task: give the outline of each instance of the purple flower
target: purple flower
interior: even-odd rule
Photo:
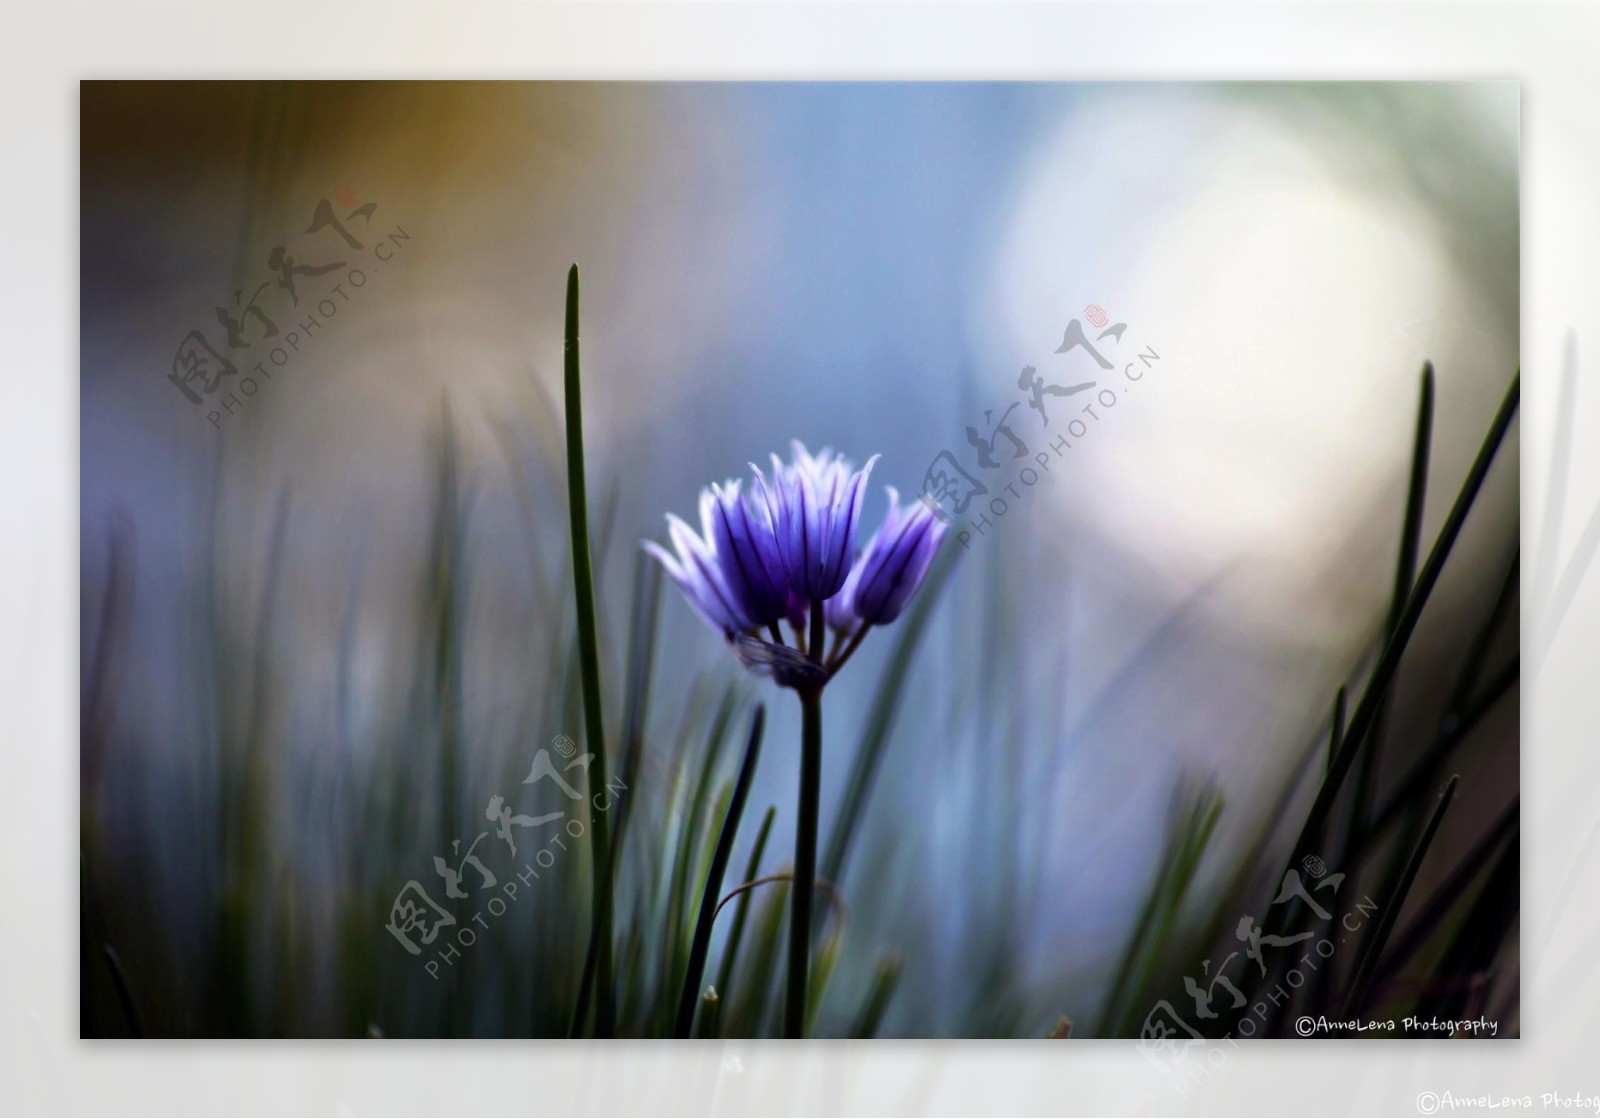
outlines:
[[[701,533],[697,534],[672,513],[666,517],[676,556],[652,541],[643,542],[647,552],[659,561],[698,612],[729,639],[766,627],[787,615],[786,571],[764,502],[743,493],[739,480],[702,490],[700,501]]]
[[[848,633],[861,625],[884,625],[896,620],[923,581],[947,527],[934,513],[927,503],[918,499],[902,510],[896,488],[887,486],[889,509],[882,525],[867,544],[860,559],[855,563],[841,592],[827,603],[827,621],[831,627]]]
[[[863,492],[866,480],[878,456],[873,456],[862,470],[854,473],[850,462],[828,449],[813,457],[797,439],[792,444],[794,461],[787,465],[772,455],[772,483],[752,464],[775,536],[789,588],[796,598],[807,602],[832,598],[844,586],[854,554]]]
[[[924,580],[947,527],[926,501],[901,508],[897,490],[888,486],[889,508],[885,521],[857,558],[855,547],[866,479],[878,457],[874,455],[860,472],[830,449],[813,456],[797,441],[791,463],[774,458],[770,479],[754,466],[755,488],[746,490],[739,480],[710,486],[700,496],[701,531],[697,533],[673,514],[667,517],[673,551],[647,540],[643,548],[659,561],[698,612],[729,641],[744,667],[803,693],[821,689],[854,653],[869,628],[895,621]],[[821,648],[822,636],[811,631],[811,612],[820,602],[825,624],[840,636],[826,656],[807,653]],[[786,642],[777,624],[787,619],[794,643]]]

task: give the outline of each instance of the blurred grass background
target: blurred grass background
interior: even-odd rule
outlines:
[[[798,721],[786,696],[746,677],[633,548],[697,491],[795,437],[885,459],[880,479],[914,492],[929,459],[1014,396],[1012,368],[1044,360],[1083,303],[1103,303],[1171,365],[1036,498],[1013,511],[828,691],[823,830],[825,901],[818,1034],[1041,1037],[1066,1015],[1075,1034],[1134,1034],[1158,997],[1184,1008],[1183,978],[1236,949],[1235,922],[1265,915],[1327,762],[1337,689],[1355,712],[1414,574],[1437,536],[1517,363],[1516,102],[1492,86],[713,86],[412,84],[86,83],[83,88],[82,1027],[86,1036],[563,1036],[571,1030],[589,926],[589,851],[576,842],[437,981],[384,930],[394,896],[413,878],[443,901],[431,860],[482,831],[491,794],[532,816],[562,808],[559,789],[519,785],[538,747],[581,734],[559,398],[560,280],[569,259],[584,262],[587,436],[611,770],[627,783],[615,820],[619,1032],[670,1033],[703,884],[757,701],[769,708],[763,750],[723,887],[780,872],[789,850]],[[1516,446],[1513,426],[1414,633],[1317,854],[1348,877],[1338,897],[1393,898],[1447,776],[1462,775],[1369,975],[1350,951],[1295,1004],[1335,1011],[1365,981],[1364,1006],[1516,1010]],[[316,200],[346,185],[414,239],[296,363],[217,429],[165,382],[173,346],[304,229]],[[780,996],[783,883],[743,893],[719,915],[706,969],[724,1037],[772,1034]],[[1436,361],[1433,395],[1417,403],[1422,358]]]

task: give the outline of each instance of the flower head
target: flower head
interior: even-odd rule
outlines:
[[[863,492],[866,481],[878,456],[873,456],[861,471],[854,471],[851,462],[826,448],[814,457],[797,439],[792,445],[794,460],[786,465],[773,454],[771,482],[752,464],[775,536],[790,590],[800,601],[830,600],[840,589],[848,576],[855,548]]]
[[[866,546],[840,593],[827,604],[828,625],[841,631],[852,631],[859,625],[885,625],[897,619],[926,576],[947,527],[925,501],[917,500],[902,510],[897,489],[888,486],[889,507],[885,520]]]
[[[797,441],[791,463],[773,457],[771,479],[752,465],[756,485],[746,490],[738,480],[710,486],[700,493],[701,532],[697,533],[673,514],[667,517],[673,551],[646,540],[645,550],[660,562],[697,611],[730,642],[739,661],[752,671],[803,692],[820,689],[854,652],[870,627],[894,622],[923,582],[946,528],[926,501],[901,508],[897,491],[888,486],[889,514],[858,557],[855,548],[865,483],[877,456],[856,472],[849,461],[826,449],[814,457]],[[820,618],[840,636],[831,652],[821,655]],[[777,623],[787,620],[793,633],[794,645],[786,644]]]
[[[644,543],[645,550],[657,559],[699,613],[729,639],[775,623],[787,614],[785,571],[764,503],[744,493],[738,480],[702,490],[700,501],[701,531],[698,535],[678,517],[669,513],[667,519],[675,556],[651,540]]]

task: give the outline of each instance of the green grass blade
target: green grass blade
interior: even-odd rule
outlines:
[[[817,946],[809,967],[803,1031],[806,1037],[814,1036],[815,1021],[824,995],[837,963],[841,948],[842,935],[834,931]]]
[[[633,604],[626,674],[618,775],[635,790],[643,748],[644,732],[654,671],[662,583],[660,567],[641,549],[636,549],[632,600]],[[619,803],[612,837],[614,860],[619,860],[635,797],[631,796]]]
[[[1431,362],[1425,362],[1423,366],[1412,461],[1389,616],[1386,629],[1391,633],[1399,623],[1414,584],[1420,545],[1421,526],[1425,504],[1430,456],[1435,389],[1434,372]]]
[[[1465,657],[1447,708],[1446,721],[1458,720],[1471,703],[1473,694],[1498,632],[1520,589],[1520,548],[1515,548],[1491,610],[1475,634]]]
[[[1189,889],[1223,808],[1222,797],[1213,790],[1204,789],[1196,796],[1186,824],[1179,834],[1181,841],[1169,887],[1161,897],[1156,924],[1137,980],[1131,989],[1131,999],[1127,1005],[1129,1013],[1115,1036],[1131,1035],[1139,1009],[1149,1003],[1155,970],[1162,958]]]
[[[848,1035],[857,1039],[869,1039],[876,1036],[883,1017],[903,972],[903,962],[898,956],[890,955],[880,961],[875,969],[871,985]]]
[[[1403,870],[1403,854],[1413,846],[1426,820],[1427,806],[1423,799],[1426,791],[1436,785],[1453,750],[1464,741],[1480,719],[1498,704],[1501,697],[1520,680],[1520,658],[1513,656],[1509,664],[1486,683],[1481,696],[1474,700],[1474,691],[1497,632],[1518,591],[1519,551],[1515,550],[1492,607],[1475,634],[1462,665],[1435,738],[1356,839],[1357,851],[1366,852],[1403,815],[1404,821],[1385,883],[1385,892]]]
[[[752,894],[746,893],[741,895],[737,901],[732,925],[725,945],[715,987],[726,999],[747,920]],[[776,807],[770,805],[764,815],[748,859],[740,884],[754,881],[759,873],[759,868],[775,817]]]
[[[758,705],[755,711],[745,754],[702,890],[698,917],[688,962],[681,988],[676,1033],[680,1038],[689,1036],[695,1009],[695,996],[699,988],[709,950],[714,917],[723,879],[759,758],[765,715],[764,706]]]
[[[1286,864],[1291,869],[1320,844],[1324,827],[1344,779],[1366,741],[1413,632],[1517,410],[1521,374],[1514,376],[1464,483],[1418,577],[1408,600],[1349,722],[1346,735],[1320,788]]]
[[[1336,693],[1331,719],[1327,758],[1327,767],[1330,769],[1344,737],[1346,709],[1346,687],[1341,684]]]
[[[1259,860],[1247,858],[1241,860],[1225,886],[1216,892],[1210,916],[1201,926],[1195,939],[1195,948],[1186,959],[1204,958],[1222,938],[1233,939],[1232,929],[1241,913],[1246,912],[1255,904],[1254,893],[1264,870]],[[1278,791],[1272,809],[1263,815],[1242,850],[1255,852],[1269,850],[1283,827],[1296,793],[1313,769],[1322,744],[1320,736],[1311,739],[1303,746],[1300,758],[1291,769]]]
[[[698,848],[704,831],[711,825],[706,803],[712,794],[712,785],[737,704],[737,686],[729,685],[710,727],[687,806],[677,810],[678,832],[667,895],[661,942],[663,946],[662,997],[659,1002],[659,1028],[665,1031],[671,1027],[678,989],[676,985],[686,966],[689,944],[688,914],[694,906],[690,897]]]
[[[1347,1017],[1361,1008],[1367,996],[1373,975],[1390,933],[1435,835],[1453,799],[1459,780],[1458,774],[1448,781],[1421,838],[1413,851],[1393,892],[1385,898],[1375,933],[1368,944],[1355,973],[1342,1012]]]
[[[1434,374],[1431,362],[1424,362],[1411,467],[1389,613],[1385,629],[1386,636],[1394,633],[1403,615],[1415,581],[1423,513],[1425,507],[1434,405]],[[1356,781],[1345,842],[1349,842],[1350,835],[1363,830],[1370,817],[1377,769],[1376,750],[1361,752],[1357,765]],[[1374,722],[1372,734],[1375,741],[1382,741],[1388,707],[1386,691]],[[1340,866],[1345,862],[1341,851]]]
[[[1355,848],[1357,856],[1367,851],[1434,781],[1434,775],[1450,758],[1455,749],[1465,741],[1481,719],[1520,682],[1520,659],[1515,657],[1486,684],[1483,692],[1470,708],[1438,735],[1425,753],[1400,781]]]
[[[1384,974],[1392,973],[1401,965],[1418,953],[1441,926],[1455,904],[1466,892],[1472,881],[1481,875],[1502,843],[1518,834],[1520,819],[1520,797],[1510,803],[1487,833],[1458,864],[1449,877],[1422,903],[1417,917],[1397,940],[1384,965]]]
[[[740,976],[737,1022],[730,1022],[729,1037],[756,1037],[764,1022],[772,1018],[769,1005],[783,941],[784,919],[787,912],[790,886],[786,879],[772,883],[755,918],[751,952]]]
[[[1472,1017],[1481,1011],[1489,976],[1495,971],[1496,960],[1515,945],[1511,934],[1519,918],[1521,845],[1515,832],[1495,859],[1475,901],[1457,923],[1454,936],[1432,971],[1436,981],[1425,993],[1418,1006],[1418,1015],[1435,1016],[1442,1011],[1452,1018]]]
[[[569,269],[566,294],[564,371],[570,535],[577,616],[587,751],[593,756],[588,771],[590,792],[606,789],[608,772],[603,718],[595,599],[590,545],[582,419],[579,328],[579,273],[576,263]],[[596,1033],[604,1038],[614,1032],[615,1016],[612,965],[611,862],[607,814],[596,812],[590,829],[593,867],[591,937],[593,947]]]
[[[1143,993],[1149,989],[1153,972],[1221,811],[1221,798],[1215,791],[1205,787],[1197,792],[1181,782],[1174,793],[1172,820],[1152,885],[1135,923],[1109,991],[1097,1034],[1102,1037],[1122,1037],[1143,1007]]]

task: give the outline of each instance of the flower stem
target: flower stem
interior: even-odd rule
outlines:
[[[845,646],[842,651],[836,650],[835,655],[831,657],[827,665],[830,676],[841,668],[860,646],[871,628],[871,624],[863,623]]]
[[[825,610],[824,603],[820,600],[813,600],[810,606],[810,638],[809,655],[812,660],[821,663],[823,656],[823,651],[825,636]]]
[[[788,982],[785,1012],[785,1036],[796,1039],[804,1036],[807,999],[810,941],[816,868],[822,743],[821,691],[816,689],[801,692],[802,722],[801,763],[790,925]]]
[[[822,747],[821,687],[799,691],[802,710],[801,762],[790,929],[788,982],[785,1012],[785,1036],[800,1039],[805,1033],[811,927],[816,869]],[[821,662],[825,632],[824,609],[821,599],[811,602],[810,657]]]

